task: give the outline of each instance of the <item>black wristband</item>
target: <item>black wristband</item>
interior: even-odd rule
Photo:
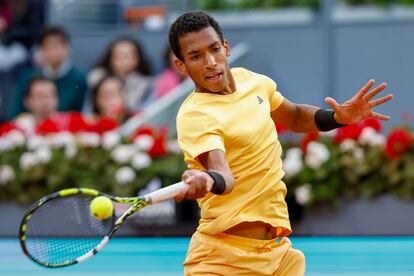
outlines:
[[[226,183],[224,178],[220,173],[213,171],[206,170],[205,172],[210,175],[210,176],[214,181],[214,183],[211,192],[218,195],[223,194],[226,188]]]
[[[346,125],[338,123],[334,118],[334,111],[330,110],[322,109],[320,109],[315,113],[314,120],[317,127],[320,131],[329,131],[333,129],[341,127],[346,126]]]

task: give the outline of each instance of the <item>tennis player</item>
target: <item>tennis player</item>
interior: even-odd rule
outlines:
[[[274,122],[279,122],[293,131],[302,132],[328,131],[345,125],[357,123],[368,116],[386,121],[390,117],[375,112],[371,109],[392,99],[391,94],[376,100],[371,99],[387,87],[385,82],[374,88],[374,80],[370,80],[354,97],[340,105],[333,98],[325,98],[333,110],[327,110],[312,106],[292,103],[278,92],[276,83],[266,76],[241,68],[229,68],[227,60],[231,53],[229,43],[224,39],[220,26],[212,17],[202,12],[189,12],[180,16],[170,27],[169,40],[177,59],[175,63],[179,70],[189,75],[195,84],[195,90],[183,103],[177,116],[178,141],[183,151],[188,168],[182,175],[183,180],[189,187],[175,199],[197,199],[201,210],[201,217],[197,231],[193,234],[184,264],[185,275],[305,275],[305,259],[302,252],[293,248],[287,236],[292,233],[285,199],[286,187],[282,180],[283,174],[281,156],[281,149]]]

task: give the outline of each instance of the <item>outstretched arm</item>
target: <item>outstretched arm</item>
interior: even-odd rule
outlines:
[[[334,99],[328,97],[324,100],[330,105],[333,110],[333,121],[338,125],[342,124],[343,125],[355,124],[368,117],[372,117],[382,120],[388,120],[389,116],[377,113],[372,110],[373,107],[378,106],[392,99],[394,95],[390,94],[376,100],[371,99],[386,88],[387,84],[383,83],[373,89],[375,82],[374,80],[370,80],[349,100],[342,104],[338,104]],[[318,122],[320,116],[315,117],[315,113],[319,112],[320,108],[314,106],[294,104],[285,98],[283,102],[276,110],[274,110],[271,114],[273,120],[279,122],[293,131],[298,132],[315,132],[320,130],[320,121]],[[323,116],[327,116],[325,113]]]

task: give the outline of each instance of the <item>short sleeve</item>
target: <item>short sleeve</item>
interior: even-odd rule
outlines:
[[[276,109],[280,106],[284,99],[282,95],[278,90],[277,92],[277,84],[270,78],[266,76],[262,75],[260,75],[261,79],[261,83],[264,85],[269,99],[270,107],[271,111],[275,110]]]
[[[197,168],[201,166],[196,159],[202,153],[217,149],[221,150],[225,153],[224,141],[223,143],[222,133],[219,128],[218,122],[212,115],[197,111],[189,111],[177,116],[177,130],[178,142],[184,154],[186,162],[188,163],[190,167]]]

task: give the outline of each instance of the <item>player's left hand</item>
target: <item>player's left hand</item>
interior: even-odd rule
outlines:
[[[389,94],[381,98],[374,100],[371,99],[387,87],[387,83],[381,83],[378,87],[372,88],[376,82],[372,79],[363,86],[359,92],[354,95],[351,99],[342,104],[338,104],[333,98],[327,97],[325,100],[326,103],[330,105],[334,112],[334,119],[339,123],[348,125],[355,124],[368,117],[372,117],[381,120],[388,120],[391,118],[389,116],[372,111],[373,107],[381,105],[386,102],[387,102],[393,98],[393,94]]]

